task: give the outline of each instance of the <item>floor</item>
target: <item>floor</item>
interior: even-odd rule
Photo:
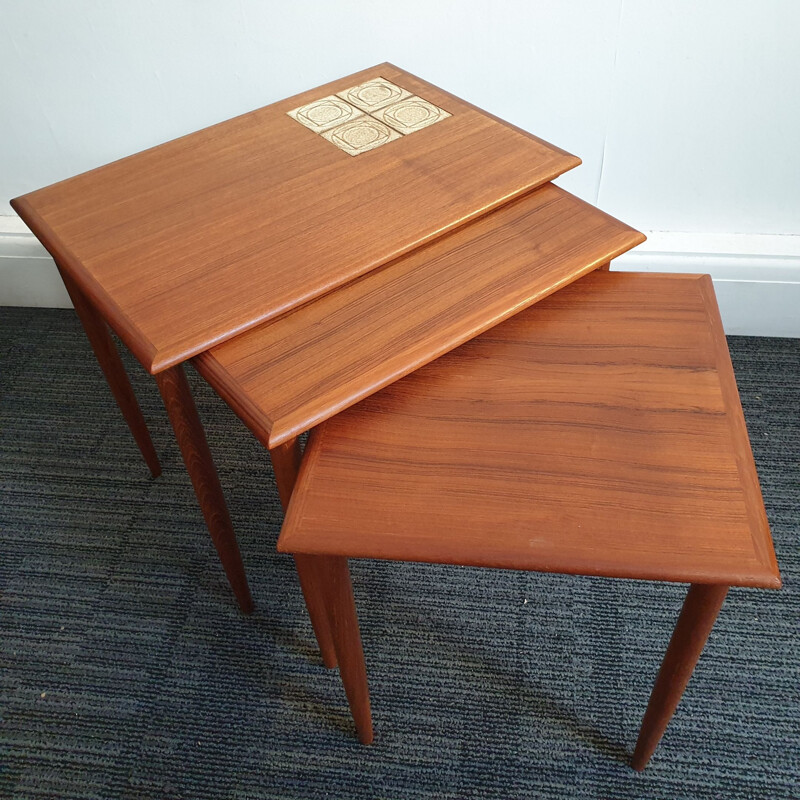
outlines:
[[[653,679],[685,591],[682,586],[432,566],[361,562],[352,567],[372,690],[376,742],[369,749],[358,745],[337,674],[320,666],[290,559],[274,552],[282,514],[266,454],[240,422],[190,370],[190,377],[226,491],[258,608],[250,618],[239,615],[210,542],[152,380],[130,361],[133,380],[162,459],[164,475],[152,481],[111,399],[72,311],[0,308],[0,798],[724,798],[800,798],[800,559],[798,550],[800,478],[800,339],[729,339],[784,583],[780,592],[733,589],[671,727],[646,772],[637,775],[627,764]]]

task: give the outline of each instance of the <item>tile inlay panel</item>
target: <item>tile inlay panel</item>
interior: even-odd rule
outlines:
[[[362,116],[364,112],[340,99],[335,94],[288,112],[289,116],[293,118],[313,131],[319,133],[339,125],[345,124],[357,117]]]
[[[326,139],[344,151],[354,156],[373,149],[401,137],[401,134],[379,121],[369,116],[365,115],[357,119],[334,128],[321,134]]]
[[[411,95],[412,93],[380,77],[338,93],[342,99],[368,113],[372,113],[377,110]]]
[[[400,133],[409,134],[435,123],[450,116],[446,111],[421,98],[412,96],[377,111],[373,115]]]
[[[329,96],[287,112],[289,116],[323,137],[350,155],[355,156],[422,129],[451,116],[448,112],[383,78],[379,77],[348,89],[333,96]]]

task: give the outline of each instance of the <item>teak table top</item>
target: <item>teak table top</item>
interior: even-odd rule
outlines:
[[[709,276],[594,272],[313,430],[279,543],[280,551],[437,562],[699,583],[779,587],[780,580],[732,368]]]
[[[268,322],[194,358],[194,364],[269,449],[277,446],[438,357],[641,242],[645,236],[550,183],[433,242],[274,321]]]
[[[337,287],[525,193],[579,164],[580,160],[389,64],[383,64],[17,198],[11,205],[149,371],[156,373]],[[391,113],[389,105],[366,114],[344,103],[376,130],[388,131],[386,143],[353,156],[334,142],[342,139],[310,129],[287,113],[379,77],[417,98],[406,116]],[[429,109],[435,109],[438,121],[402,136]],[[362,135],[350,139],[359,146],[368,140]]]

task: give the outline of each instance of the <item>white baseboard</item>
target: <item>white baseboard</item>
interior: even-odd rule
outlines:
[[[649,232],[647,242],[612,262],[612,269],[636,271],[707,273],[712,276],[725,330],[728,335],[742,335],[800,337],[800,235],[695,234],[672,232]]]
[[[800,337],[800,236],[725,234],[692,234],[673,232],[649,232],[647,242],[613,262],[612,270],[707,273],[712,275],[726,333],[750,335]],[[71,307],[70,303],[52,259],[17,216],[0,216],[0,305],[51,307]]]
[[[0,306],[23,306],[68,308],[72,305],[53,261],[45,249],[18,216],[0,216]]]

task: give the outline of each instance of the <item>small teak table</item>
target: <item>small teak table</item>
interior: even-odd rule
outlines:
[[[342,677],[361,741],[372,741],[372,728],[364,662],[347,563],[350,557],[439,563],[690,583],[690,588],[652,694],[633,757],[633,767],[644,769],[671,718],[730,585],[779,588],[780,579],[735,381],[709,276],[594,272],[312,430],[279,541],[279,551],[303,555],[327,609]]]
[[[106,325],[110,326],[156,379],[214,544],[242,609],[247,613],[253,604],[220,484],[181,363],[259,324],[282,315],[487,214],[579,164],[580,160],[387,63],[364,71],[17,198],[11,204],[53,256],[107,380],[153,475],[161,470],[146,425]]]

